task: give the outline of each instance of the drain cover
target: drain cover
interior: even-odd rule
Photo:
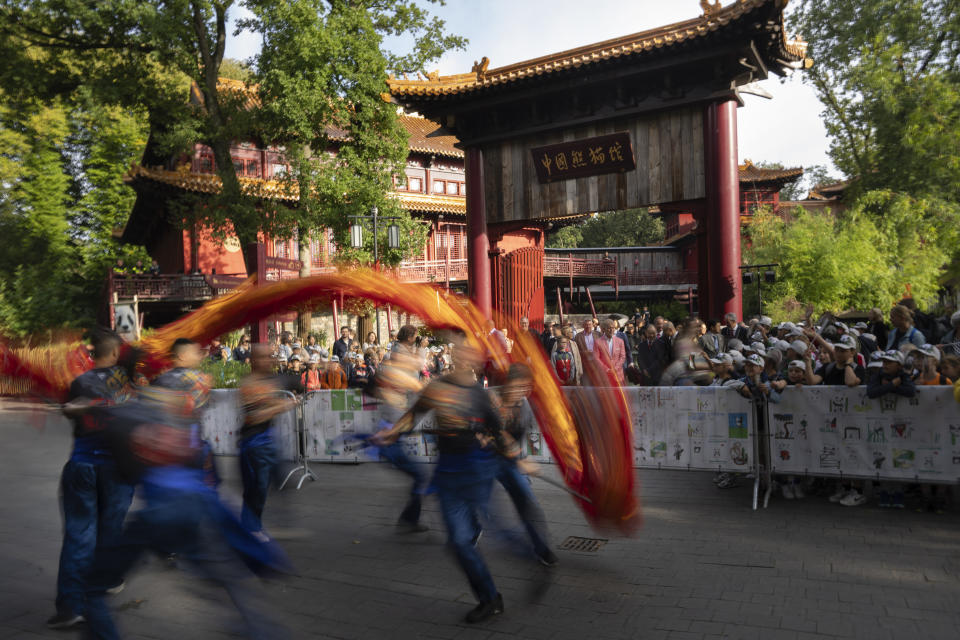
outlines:
[[[558,549],[577,552],[594,553],[599,551],[608,541],[607,539],[589,538],[571,536],[566,538]]]

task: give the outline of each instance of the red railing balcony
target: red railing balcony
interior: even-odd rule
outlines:
[[[223,276],[198,274],[120,275],[110,273],[108,281],[111,300],[115,294],[120,300],[131,300],[135,297],[140,300],[173,300],[184,301],[207,300],[226,293],[243,281],[246,276]]]
[[[688,221],[683,223],[673,222],[668,223],[665,227],[665,238],[672,238],[679,235],[693,231],[697,228],[697,221]]]
[[[384,270],[404,282],[423,283],[444,283],[448,281],[463,281],[467,279],[467,259],[455,259],[448,262],[444,260],[410,261],[403,261],[398,267]],[[330,266],[311,268],[311,275],[318,275],[336,272],[336,267]]]
[[[588,259],[553,256],[545,256],[544,261],[544,277],[604,278],[612,279],[617,276],[617,268],[616,261],[612,259]]]

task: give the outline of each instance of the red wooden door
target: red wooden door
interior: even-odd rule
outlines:
[[[532,247],[525,247],[500,256],[495,260],[493,269],[494,309],[518,323],[522,316],[528,317],[531,327],[539,331],[543,328],[545,305],[543,282],[544,272],[544,249]]]

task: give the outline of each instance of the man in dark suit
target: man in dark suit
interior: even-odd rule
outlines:
[[[724,319],[725,326],[721,329],[721,335],[728,341],[735,338],[745,344],[749,344],[749,329],[743,324],[738,322],[737,316],[733,312],[725,314]]]
[[[647,386],[656,386],[669,359],[669,351],[667,343],[663,339],[658,339],[656,327],[652,324],[648,324],[644,329],[644,339],[637,345],[636,365],[643,375],[644,379],[643,384]]]
[[[707,323],[707,333],[702,336],[698,339],[699,346],[707,355],[711,359],[715,358],[726,350],[726,339],[721,333],[721,324],[719,320],[715,319],[710,319]]]
[[[341,327],[341,337],[333,344],[333,355],[337,356],[340,362],[344,362],[345,356],[351,349],[353,341],[349,335],[349,328],[345,327]]]

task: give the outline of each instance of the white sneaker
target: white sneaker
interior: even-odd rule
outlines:
[[[782,483],[781,486],[782,497],[787,500],[791,500],[795,498],[795,494],[793,485],[789,483]]]
[[[800,484],[794,484],[793,487],[793,494],[796,499],[801,499],[805,498],[805,494]]]
[[[853,488],[849,493],[840,500],[840,504],[844,506],[858,506],[864,504],[867,500],[865,496]]]
[[[848,491],[842,487],[838,487],[835,493],[829,497],[829,501],[833,503],[839,503],[842,499],[848,495]]]

